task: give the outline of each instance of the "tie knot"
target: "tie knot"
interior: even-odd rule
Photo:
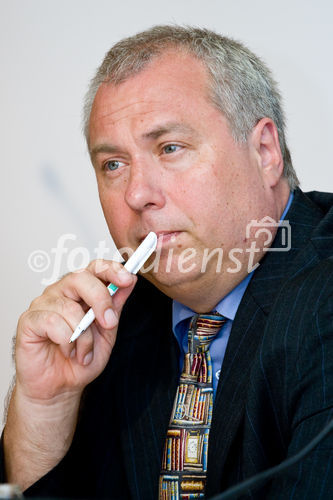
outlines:
[[[198,314],[194,315],[192,318],[189,331],[189,342],[190,352],[194,352],[198,350],[205,350],[209,349],[210,343],[212,342],[223,325],[227,320],[225,317],[216,312],[210,312],[212,313]]]

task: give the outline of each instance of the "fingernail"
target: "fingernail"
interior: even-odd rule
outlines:
[[[116,313],[110,308],[109,308],[105,311],[104,315],[104,319],[106,327],[107,328],[111,328],[115,327],[118,321],[118,319]]]
[[[84,364],[85,366],[89,364],[92,360],[93,356],[93,352],[91,350],[84,358],[83,362],[83,366]]]

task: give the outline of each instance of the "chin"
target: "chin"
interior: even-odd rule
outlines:
[[[193,286],[193,283],[197,280],[203,275],[200,270],[200,268],[195,268],[188,272],[181,272],[177,269],[163,270],[160,269],[156,272],[152,271],[145,273],[143,273],[143,277],[149,281],[159,289],[164,292],[168,295],[168,290],[175,289],[186,289],[189,285]]]

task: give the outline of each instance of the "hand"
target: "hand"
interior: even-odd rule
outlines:
[[[4,431],[4,445],[7,480],[18,485],[24,490],[56,465],[64,456],[71,445],[76,425],[81,395],[84,387],[101,373],[108,361],[115,342],[119,315],[125,301],[133,289],[136,277],[127,272],[121,264],[108,261],[97,261],[91,263],[86,270],[69,274],[59,281],[46,289],[42,295],[33,301],[28,310],[21,317],[18,324],[15,356],[16,366],[16,384],[9,407],[7,421]],[[96,321],[73,343],[69,344],[69,340],[75,328],[90,307],[94,310]],[[111,298],[106,286],[110,281],[119,287],[117,293]]]
[[[107,363],[116,339],[118,319],[125,301],[133,289],[136,277],[127,272],[121,264],[115,262],[98,260],[93,262],[84,270],[68,274],[58,282],[46,288],[43,294],[32,302],[28,310],[20,318],[17,331],[16,354],[17,387],[25,398],[49,404],[54,398],[58,399],[63,395],[67,399],[69,394],[80,395],[84,387],[101,373]],[[74,343],[69,344],[69,340],[75,328],[91,306],[97,319]],[[120,287],[116,294],[111,298],[106,286],[110,281]]]

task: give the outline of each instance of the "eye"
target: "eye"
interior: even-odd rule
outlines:
[[[167,154],[173,153],[177,151],[181,148],[181,146],[174,144],[169,144],[163,147],[163,151],[166,155]]]
[[[105,170],[113,171],[116,170],[123,165],[124,165],[122,161],[121,163],[119,160],[110,160],[106,162],[105,162],[103,166],[104,166]]]

